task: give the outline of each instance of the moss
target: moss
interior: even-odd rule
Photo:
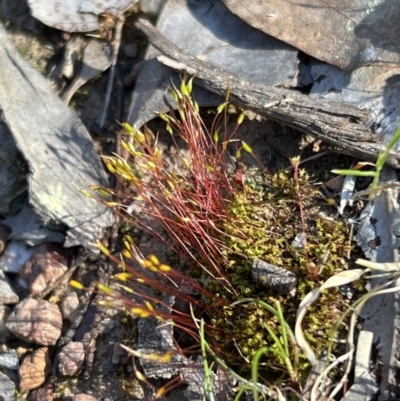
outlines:
[[[207,288],[232,302],[238,299],[250,297],[261,299],[273,306],[279,300],[288,323],[293,327],[298,305],[307,293],[318,287],[326,279],[347,266],[346,256],[351,248],[349,244],[349,231],[345,223],[324,215],[318,191],[310,182],[309,176],[302,170],[299,179],[299,194],[293,179],[289,173],[281,172],[267,179],[256,175],[245,186],[244,190],[237,190],[228,205],[228,213],[231,217],[222,228],[229,235],[225,238],[226,254],[229,261],[226,271],[230,281],[237,292],[235,296],[226,291],[214,280],[208,281]],[[211,324],[223,331],[223,335],[216,339],[221,348],[232,358],[231,364],[239,363],[245,368],[244,359],[250,359],[259,348],[266,346],[273,347],[273,343],[265,327],[265,321],[279,333],[278,323],[274,317],[258,303],[248,303],[233,308],[211,309],[209,316]],[[333,290],[322,295],[316,304],[311,306],[305,320],[306,338],[318,354],[327,348],[330,329],[348,304],[337,291]],[[293,297],[284,296],[260,286],[252,280],[251,271],[253,259],[259,259],[294,272],[298,279],[297,295]],[[307,249],[296,249],[291,245],[296,235],[303,231],[299,206],[299,198],[303,204],[307,234]],[[300,376],[304,376],[308,369],[308,364],[304,359],[300,364]],[[270,365],[282,364],[271,351],[268,360]],[[232,343],[233,338],[244,357],[239,356]]]

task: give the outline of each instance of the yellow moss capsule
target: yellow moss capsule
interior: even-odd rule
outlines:
[[[133,133],[134,129],[133,128],[130,124],[126,123],[123,123],[122,126],[126,132],[126,133],[130,134]]]
[[[170,266],[165,264],[161,264],[159,267],[159,270],[165,273],[169,272],[170,270],[171,272],[171,268]]]
[[[119,273],[114,276],[116,279],[124,282],[133,277],[134,276],[130,273],[126,272],[122,273]]]
[[[112,301],[110,300],[98,300],[96,303],[99,305],[103,306],[114,307],[117,305]]]
[[[193,88],[193,81],[194,77],[191,77],[188,81],[188,83],[186,85],[187,90],[189,94],[189,96],[192,92]]]
[[[134,244],[134,239],[129,235],[124,235],[123,240],[124,238],[124,241],[131,243],[129,244]]]
[[[145,136],[144,135],[141,131],[137,130],[135,130],[135,132],[133,134],[133,138],[136,144],[139,145],[143,144],[145,140]]]
[[[103,284],[99,283],[97,283],[96,286],[98,290],[103,292],[108,293],[108,294],[113,292],[111,288]]]
[[[178,110],[181,120],[184,122],[186,122],[186,116],[184,111],[180,109]]]
[[[140,371],[136,370],[135,369],[135,374],[138,380],[143,381],[141,382],[146,382],[147,384],[147,381],[145,377]]]
[[[110,252],[99,240],[96,244],[96,245],[102,253],[106,255],[107,256],[111,255],[110,254]]]
[[[147,164],[150,170],[156,171],[157,170],[157,166],[154,162],[150,161]]]
[[[75,280],[70,280],[69,282],[69,286],[76,289],[81,290],[85,289],[84,288],[84,286],[79,282]]]
[[[133,259],[133,257],[131,253],[128,249],[124,249],[122,252],[122,254],[125,258],[129,259]]]
[[[250,154],[254,153],[253,152],[252,148],[244,141],[242,141],[242,146],[245,151]]]
[[[220,104],[217,108],[217,114],[223,113],[222,112],[226,107],[226,103],[224,103]]]
[[[154,155],[157,159],[161,159],[163,154],[162,149],[161,149],[158,147],[154,147]]]
[[[237,124],[239,125],[243,123],[245,117],[244,113],[241,113],[238,118],[237,120]]]
[[[149,269],[153,267],[153,263],[149,260],[145,259],[146,260],[143,260],[141,264],[142,264],[142,266]]]
[[[180,89],[181,93],[185,96],[189,96],[189,93],[184,81],[183,79],[180,86]]]
[[[93,195],[89,192],[85,190],[79,190],[83,195],[91,199],[93,199]]]
[[[106,202],[106,205],[111,208],[119,206],[119,203],[117,202]]]
[[[161,356],[159,360],[161,363],[165,363],[169,362],[171,358],[174,354],[175,353],[174,350],[168,350],[165,354]]]
[[[182,157],[182,159],[181,159],[183,164],[185,168],[189,170],[190,169],[190,165],[188,160],[184,157]]]
[[[160,265],[160,262],[158,258],[153,254],[152,256],[151,254],[148,258],[148,260],[150,260],[153,264],[157,266]]]
[[[114,167],[111,163],[106,163],[106,166],[109,171],[113,174],[117,173],[116,172],[115,168]]]
[[[138,307],[132,307],[130,311],[132,314],[139,315],[142,313],[142,308]]]
[[[151,311],[154,311],[154,309],[152,305],[149,301],[145,301],[145,304],[147,308]]]
[[[169,122],[169,117],[164,113],[160,113],[159,116],[163,121],[168,122]]]
[[[214,135],[213,133],[213,138],[214,142],[218,143],[219,139],[219,132],[217,131],[215,131]]]
[[[190,198],[188,198],[187,201],[191,204],[195,206],[199,206],[197,202]]]
[[[163,397],[166,392],[166,390],[165,386],[161,386],[163,387],[158,388],[156,392],[156,396],[161,397]]]

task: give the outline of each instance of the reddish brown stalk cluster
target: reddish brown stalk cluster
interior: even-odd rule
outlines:
[[[167,122],[167,128],[175,142],[174,133],[185,143],[186,151],[179,150],[172,161],[170,156],[165,158],[156,138],[148,129],[142,132],[126,124],[122,124],[130,140],[121,142],[131,157],[128,161],[118,156],[104,158],[109,170],[117,175],[134,196],[133,203],[141,210],[159,222],[172,240],[176,251],[185,259],[191,258],[210,276],[219,281],[230,292],[235,292],[224,273],[225,258],[224,254],[223,225],[229,218],[226,211],[228,202],[232,189],[226,162],[227,156],[227,147],[235,132],[220,139],[217,128],[224,116],[223,112],[228,103],[227,101],[220,108],[211,130],[208,130],[199,114],[198,107],[191,97],[191,82],[183,82],[179,92],[176,88],[172,93],[177,102],[179,119],[171,109],[170,115],[163,114],[159,116]]]

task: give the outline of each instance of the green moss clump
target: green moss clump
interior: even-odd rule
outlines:
[[[232,302],[244,298],[258,298],[274,306],[276,301],[280,301],[286,319],[293,328],[298,306],[306,294],[320,286],[322,282],[347,266],[346,256],[351,249],[349,243],[349,230],[344,222],[324,215],[321,210],[327,205],[322,205],[318,191],[310,182],[310,177],[302,170],[299,176],[299,190],[289,173],[281,172],[265,180],[259,176],[249,181],[243,190],[237,190],[227,207],[230,218],[224,225],[226,252],[229,264],[226,268],[226,273],[237,294],[228,293],[214,280],[210,280],[207,285],[208,289]],[[214,339],[229,356],[236,355],[230,363],[244,364],[245,359],[250,360],[256,351],[262,347],[273,347],[273,343],[265,327],[266,322],[279,333],[278,323],[272,315],[259,304],[249,303],[233,307],[211,309],[209,314],[210,322],[224,333]],[[337,291],[331,290],[322,295],[318,301],[309,309],[304,326],[306,338],[317,353],[327,348],[329,339],[329,330],[346,308],[347,303]],[[271,264],[284,268],[295,273],[298,279],[297,293],[295,297],[284,296],[262,287],[254,281],[251,275],[251,270],[253,259],[260,259]],[[299,202],[303,205],[307,235],[307,244],[305,249],[297,249],[291,245],[297,234],[303,232]],[[283,364],[271,351],[267,361],[270,366]],[[309,366],[304,359],[302,366],[304,373]],[[240,348],[241,357],[235,349]]]

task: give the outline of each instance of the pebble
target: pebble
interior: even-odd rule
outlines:
[[[48,348],[44,347],[37,350],[26,356],[22,362],[19,370],[20,382],[19,387],[21,391],[31,390],[40,387],[45,381],[47,376],[51,371],[51,362]]]
[[[61,374],[65,376],[73,376],[79,373],[82,369],[84,364],[85,358],[85,348],[83,342],[71,342],[63,347],[58,356],[58,369]]]
[[[7,247],[2,255],[0,259],[0,268],[6,272],[14,273],[18,273],[20,268],[32,255],[34,251],[34,248],[28,247],[24,242],[16,241],[12,241]]]
[[[15,350],[13,349],[8,349],[4,345],[5,349],[0,350],[0,367],[8,369],[17,371],[19,368],[19,361],[18,356]]]
[[[74,292],[69,292],[62,300],[61,305],[60,307],[63,318],[63,319],[67,320],[71,322],[75,321],[76,318],[79,312],[80,303],[79,300],[78,295]]]
[[[31,294],[38,294],[45,290],[49,286],[55,283],[57,279],[61,277],[68,269],[68,251],[60,245],[52,244],[44,244],[36,248],[31,256],[20,269],[20,277],[26,284]]]
[[[8,318],[6,323],[6,327],[19,338],[25,341],[46,346],[55,345],[61,334],[62,324],[62,318],[61,313],[57,305],[51,304],[45,300],[38,300],[31,298],[27,298],[18,304]]]
[[[0,305],[10,304],[14,304],[18,303],[19,299],[18,295],[12,287],[9,281],[5,275],[3,271],[0,270]]]
[[[136,58],[138,55],[138,47],[137,43],[132,43],[128,44],[123,47],[123,51],[124,55],[130,58]]]
[[[50,380],[47,380],[45,384],[39,388],[34,390],[30,392],[28,397],[28,401],[53,401],[54,397],[53,396],[53,385],[52,385]]]

